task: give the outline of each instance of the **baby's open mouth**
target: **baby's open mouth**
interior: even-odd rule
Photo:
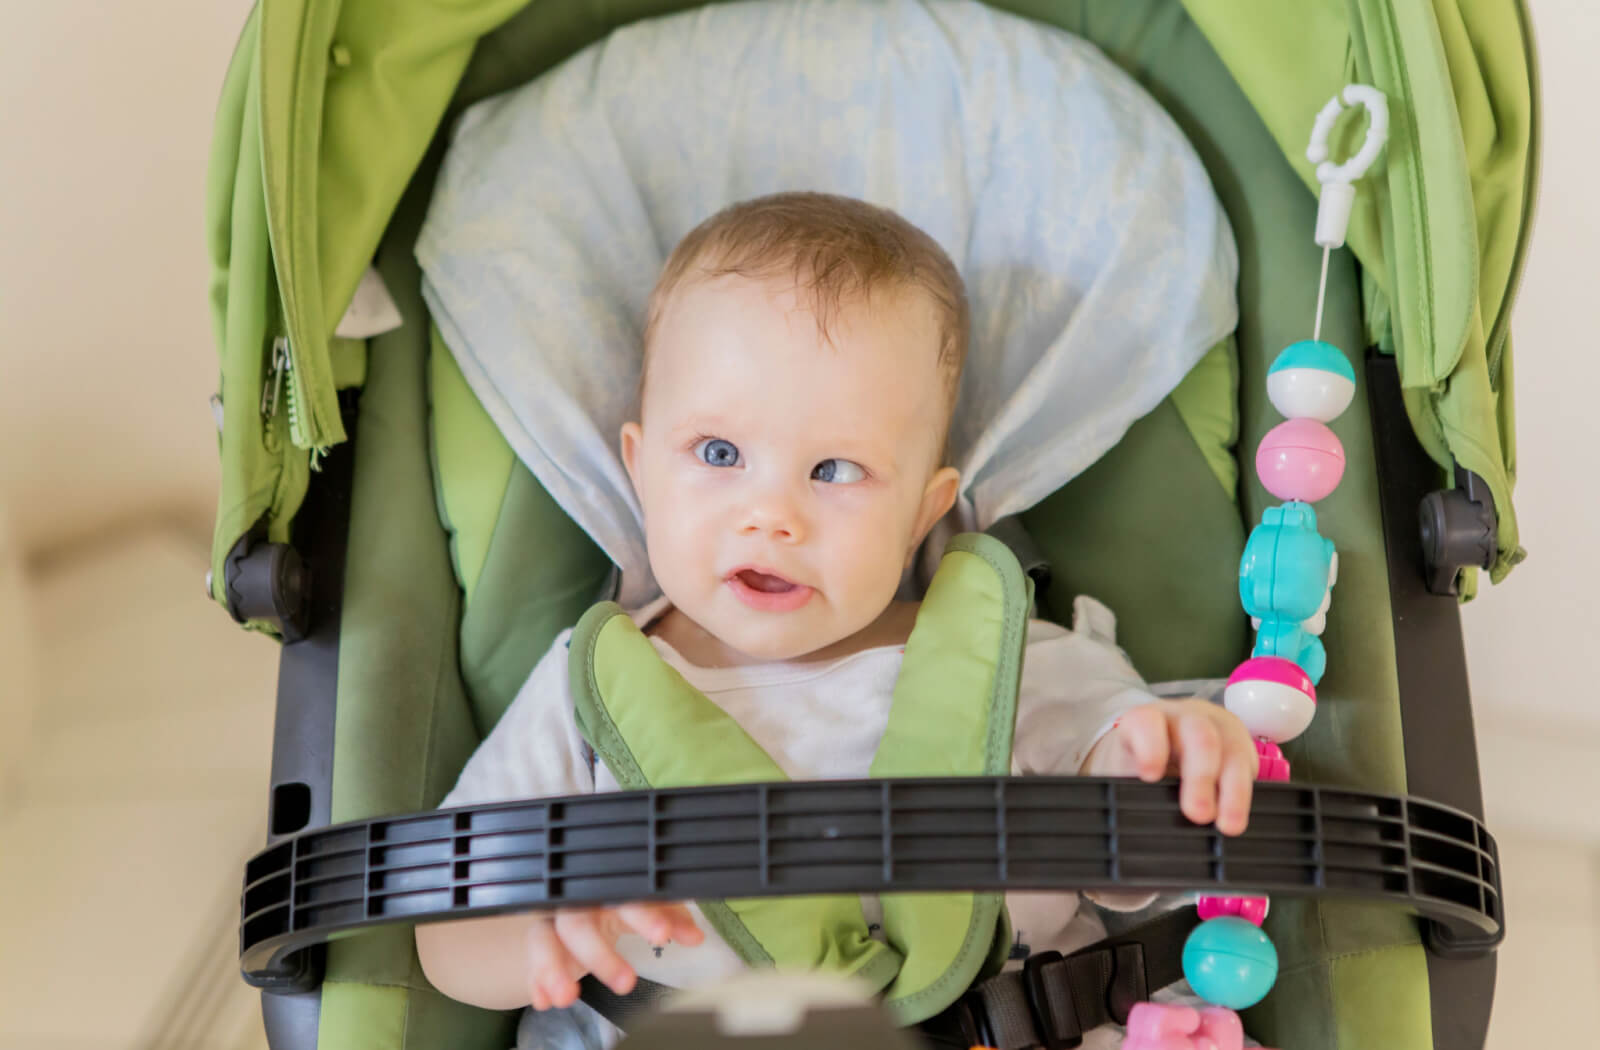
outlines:
[[[766,574],[752,569],[745,569],[734,574],[737,579],[753,590],[761,592],[774,594],[783,593],[793,590],[797,585],[778,576]]]
[[[742,568],[734,571],[726,577],[726,584],[738,600],[753,610],[771,613],[794,612],[808,604],[815,592],[810,586],[794,582],[777,575],[752,568]]]

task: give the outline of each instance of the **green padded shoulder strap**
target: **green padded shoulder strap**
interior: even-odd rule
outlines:
[[[967,532],[951,539],[917,616],[898,678],[887,729],[871,768],[871,776],[1003,775],[1009,771],[1015,715],[1033,587],[1010,548],[992,536]]]
[[[985,536],[963,535],[951,542],[908,641],[886,732],[870,770],[873,776],[1001,774],[1008,771],[1031,588],[1015,558],[1001,542]],[[856,897],[812,897],[700,902],[709,921],[746,962],[832,972],[858,977],[886,995],[886,1005],[903,1024],[916,1023],[939,1012],[983,974],[999,969],[1009,944],[1008,924],[999,894],[921,894],[883,897],[886,944],[871,937]],[[580,730],[623,788],[786,780],[782,770],[733,719],[665,662],[618,605],[604,602],[587,612],[574,631],[569,660],[569,679]]]
[[[897,681],[887,729],[871,766],[871,776],[1002,775],[1009,773],[1032,586],[1012,551],[999,539],[981,534],[961,534],[951,540],[920,609]],[[953,1002],[979,977],[1000,970],[1011,938],[1001,894],[886,894],[881,897],[886,937],[907,959],[888,994],[886,1005],[897,1017],[927,1018]],[[901,940],[908,932],[919,940],[914,948]]]
[[[589,610],[574,630],[569,659],[569,680],[580,731],[624,789],[786,780],[784,773],[736,722],[668,665],[618,605],[606,601]],[[881,992],[900,969],[901,959],[891,948],[870,937],[858,897],[818,897],[701,901],[701,909],[716,930],[747,963],[811,969],[857,977]]]

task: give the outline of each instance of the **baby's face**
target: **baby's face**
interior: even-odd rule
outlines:
[[[912,552],[954,499],[958,476],[939,462],[947,404],[938,358],[939,332],[933,306],[914,291],[877,294],[868,304],[847,301],[830,319],[825,340],[805,294],[789,279],[761,280],[729,276],[689,282],[672,293],[654,329],[641,422],[623,426],[622,452],[643,508],[650,565],[664,593],[684,615],[733,649],[758,660],[793,659],[847,638],[873,623],[888,608]]]

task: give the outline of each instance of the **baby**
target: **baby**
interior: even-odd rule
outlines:
[[[639,418],[621,429],[621,454],[643,510],[649,561],[663,597],[630,615],[665,662],[732,719],[793,779],[865,778],[888,722],[893,688],[919,607],[895,596],[918,547],[956,500],[960,478],[942,459],[969,336],[965,291],[954,265],[931,238],[890,211],[840,197],[791,192],[734,205],[706,221],[676,246],[650,299]],[[1156,700],[1113,642],[1108,611],[1080,598],[1072,630],[1037,620],[1028,625],[1011,760],[1013,773],[1135,775],[1149,782],[1177,772],[1184,815],[1233,835],[1244,830],[1258,758],[1244,726],[1221,707],[1199,700]],[[625,994],[640,976],[680,988],[739,974],[747,966],[694,905],[634,904],[420,926],[415,934],[424,971],[438,989],[457,999],[492,1009],[569,1007],[586,973]],[[507,712],[467,765],[444,806],[618,789],[617,776],[583,739],[569,686],[567,631],[539,662]],[[1006,902],[1018,946],[1069,951],[1098,939],[1102,930],[1069,894],[1012,894]]]

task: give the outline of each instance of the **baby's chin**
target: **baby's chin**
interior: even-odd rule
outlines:
[[[839,645],[873,624],[879,615],[845,615],[818,590],[802,608],[788,611],[751,609],[745,605],[724,586],[711,593],[690,591],[680,601],[672,580],[660,580],[667,599],[679,613],[722,646],[732,650],[748,662],[771,663],[802,660]]]
[[[815,615],[815,610],[805,609],[788,612],[767,612],[727,606],[733,602],[729,599],[707,610],[704,619],[695,618],[700,627],[722,644],[734,650],[749,661],[765,663],[801,660],[853,636],[856,628],[831,622],[831,617]]]
[[[760,662],[782,662],[803,659],[838,642],[845,636],[805,629],[799,625],[776,622],[761,623],[763,619],[780,617],[793,614],[751,613],[743,623],[718,625],[726,628],[720,631],[713,627],[708,628],[724,644],[736,650],[750,660]]]

